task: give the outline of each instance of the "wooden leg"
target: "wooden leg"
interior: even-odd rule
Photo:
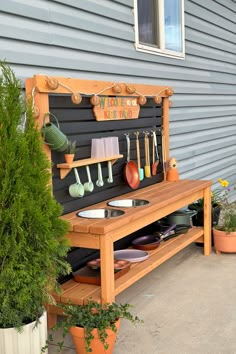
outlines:
[[[51,329],[57,322],[57,316],[56,314],[52,314],[47,312],[47,321],[48,329]]]
[[[212,217],[211,204],[211,188],[209,187],[205,189],[204,190],[204,255],[210,255],[211,251],[211,237],[212,239],[211,231],[211,227],[212,223],[211,219]]]
[[[100,248],[101,270],[101,295],[102,303],[112,302],[115,300],[114,291],[114,253],[113,242],[110,236],[101,235],[100,238]]]

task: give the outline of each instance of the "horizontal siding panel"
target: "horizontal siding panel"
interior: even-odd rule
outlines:
[[[222,93],[221,95],[193,95],[189,94],[181,95],[174,95],[172,101],[174,102],[174,106],[177,107],[182,107],[203,106],[216,106],[231,105],[235,104],[236,96]]]
[[[224,179],[233,174],[235,174],[235,157],[230,156],[232,157],[225,158],[224,160],[220,161],[216,161],[199,167],[198,166],[193,169],[181,174],[181,178],[188,179],[188,178],[192,178],[194,176],[195,179],[212,179],[214,175],[218,178],[219,178],[223,175]],[[221,168],[219,170],[219,162],[220,162],[220,164]]]
[[[194,131],[190,134],[182,134],[171,136],[170,135],[170,140],[171,148],[184,147],[206,141],[215,140],[219,138],[225,137],[234,136],[236,135],[236,126],[233,126],[229,127],[224,127],[220,129],[212,129],[208,131],[200,131],[194,132]]]
[[[233,116],[235,121],[236,107],[236,105],[231,105],[229,106],[224,106],[220,107],[216,106],[204,107],[183,107],[175,108],[171,109],[170,114],[171,118],[171,122],[179,121],[180,120],[182,121],[189,120],[189,121],[201,118],[218,117],[224,117]]]
[[[215,184],[219,177],[228,178],[235,181],[236,177],[235,167],[236,99],[236,2],[231,0],[185,0],[186,46],[186,56],[184,60],[164,57],[136,51],[134,47],[134,35],[133,0],[89,0],[85,1],[63,0],[9,0],[1,1],[0,8],[1,37],[0,42],[1,56],[10,63],[18,76],[23,78],[32,76],[37,73],[86,79],[117,81],[173,86],[175,93],[172,99],[173,107],[170,111],[170,151],[179,161],[181,178],[190,178],[213,179]],[[222,172],[225,176],[219,176]]]
[[[234,161],[236,164],[235,150],[231,145],[230,147],[222,148],[220,150],[208,152],[207,153],[196,156],[190,159],[181,161],[181,169],[182,173],[198,168],[202,166],[205,166],[212,163],[222,161],[229,159],[231,160],[229,161]]]
[[[236,12],[229,9],[224,5],[226,5],[228,1],[226,0],[222,1],[220,4],[218,3],[214,0],[213,2],[213,6],[212,7],[212,2],[208,2],[205,0],[190,0],[191,2],[196,4],[208,10],[212,13],[216,14],[218,17],[220,14],[221,20],[220,18],[221,22],[219,23],[222,23],[222,17],[228,21],[229,21],[236,24],[236,20],[234,16]]]
[[[66,0],[66,4],[64,0],[52,0],[53,3],[58,3],[64,5],[69,6],[80,11],[81,10],[112,19],[121,21],[126,23],[133,24],[134,20],[133,19],[133,15],[130,6],[125,2],[121,4],[105,0],[89,0],[76,2],[75,0]],[[128,6],[122,6],[127,5]]]
[[[115,21],[111,19],[97,15],[84,11],[76,11],[68,6],[58,5],[53,10],[53,16],[50,22],[62,25],[66,27],[73,27],[74,29],[78,29],[92,32],[109,36],[116,38],[121,38],[125,40],[133,40],[134,36],[132,26],[126,23],[120,22],[118,18]]]
[[[190,41],[191,42],[199,43],[208,47],[214,48],[230,53],[235,54],[236,50],[236,44],[234,44],[225,40],[217,38],[218,37],[209,36],[209,34],[201,32],[198,30],[189,28],[186,32],[186,40]],[[199,55],[201,54],[200,52]]]
[[[123,4],[123,5],[133,7],[133,0],[113,0],[113,2]]]
[[[144,62],[133,60],[128,61],[123,58],[116,58],[98,54],[78,52],[74,50],[66,51],[62,48],[54,47],[50,47],[50,51],[48,51],[48,46],[38,45],[31,43],[23,43],[11,40],[11,41],[0,38],[0,45],[5,54],[5,57],[11,62],[26,65],[31,65],[33,61],[35,66],[61,68],[67,69],[74,68],[83,68],[83,71],[117,74],[125,76],[145,78],[150,77],[155,79],[158,68],[158,76],[160,79],[171,80],[175,77],[175,80],[182,80],[183,78],[187,81],[195,81],[219,83],[223,82],[234,85],[236,76],[228,74],[218,73],[213,74],[203,70],[186,68],[179,68],[168,66],[161,64],[157,65],[152,63],[147,66]]]
[[[34,28],[34,21],[29,19],[24,19],[16,16],[0,14],[1,28],[1,35],[14,40],[16,32],[19,40],[28,41],[31,45],[32,35],[34,38],[34,42],[44,44],[52,45],[64,48],[82,50],[86,52],[90,52],[122,57],[124,52],[126,53],[126,57],[132,60],[135,58],[141,61],[141,59],[146,59],[146,53],[137,54],[134,58],[134,53],[133,45],[126,41],[122,41],[121,39],[115,39],[111,37],[103,37],[97,33],[95,37],[94,34],[87,31],[86,36],[83,31],[72,28],[56,25],[50,25],[39,21],[36,28]],[[177,61],[178,65],[183,67],[194,68],[201,70],[203,69],[212,71],[223,72],[236,75],[236,65],[227,64],[224,62],[218,62],[213,58],[211,62],[208,58],[198,58],[189,55],[187,62]],[[47,48],[47,51],[52,51],[53,48]],[[153,55],[150,55],[150,60],[153,60]],[[202,48],[194,49],[199,52]],[[226,56],[222,56],[222,61]],[[164,61],[168,62],[167,57]],[[100,45],[102,40],[103,46]],[[78,36],[80,39],[78,42]],[[214,51],[212,56],[214,57]],[[233,57],[232,62],[234,63]]]
[[[21,18],[28,17],[36,20],[49,21],[50,21],[50,16],[47,2],[43,1],[33,0],[28,1],[26,0],[9,0],[5,1],[0,1],[0,11],[13,14],[18,14],[16,15],[23,17]]]
[[[220,13],[213,13],[215,5],[214,1],[207,1],[203,0],[205,5],[205,3],[207,3],[211,4],[210,6],[210,10],[208,10],[204,7],[200,6],[198,0],[196,4],[190,0],[186,1],[185,2],[185,12],[190,14],[194,14],[194,16],[195,16],[222,28],[227,29],[233,33],[235,33],[235,24],[232,20],[233,17],[234,19],[235,13],[233,12],[232,11],[230,17],[226,19],[227,18],[223,17],[224,13],[218,12]]]
[[[196,156],[205,154],[206,152],[217,151],[222,151],[220,150],[227,147],[231,147],[235,154],[235,136],[225,136],[225,137],[212,140],[203,141],[199,143],[194,143],[196,144],[192,145],[185,146],[184,150],[182,147],[174,149],[171,149],[171,155],[174,156],[178,156],[179,161],[182,161],[186,159],[194,158]]]
[[[236,54],[227,52],[227,56],[223,50],[209,47],[206,45],[204,45],[188,41],[186,44],[186,49],[188,53],[192,56],[207,58],[214,60],[216,62],[222,62],[222,64],[227,63],[235,64],[235,55]]]
[[[193,15],[188,14],[186,17],[185,25],[189,28],[197,30],[205,33],[214,37],[216,37],[222,40],[227,42],[231,42],[231,44],[235,45],[235,34],[230,31],[229,32],[227,28],[225,29],[221,28],[217,25],[215,25],[197,17],[196,17],[192,14]]]
[[[223,5],[227,8],[233,11],[234,14],[235,12],[235,8],[236,0],[224,0]],[[215,2],[221,5],[222,5],[222,0],[215,0]]]
[[[223,127],[236,125],[236,117],[235,115],[233,116],[226,116],[215,118],[210,118],[196,119],[188,121],[183,121],[171,122],[170,125],[170,133],[171,135],[175,135],[187,133],[194,131],[195,132],[204,130],[204,131]]]

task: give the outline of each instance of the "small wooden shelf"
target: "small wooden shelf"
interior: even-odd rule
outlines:
[[[60,178],[63,179],[66,177],[71,170],[72,168],[85,166],[102,162],[111,161],[113,165],[116,161],[116,160],[123,157],[123,155],[115,155],[113,156],[106,157],[100,158],[91,158],[74,161],[73,162],[69,164],[67,163],[63,163],[57,164],[57,168],[61,169],[60,170]]]

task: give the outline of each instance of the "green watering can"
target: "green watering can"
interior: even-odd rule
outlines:
[[[49,145],[51,149],[56,151],[61,152],[65,151],[68,145],[68,140],[67,136],[63,133],[61,132],[58,120],[57,120],[56,116],[51,113],[45,113],[44,118],[43,125],[41,129],[41,133],[43,137],[45,143]],[[52,117],[56,120],[56,125],[51,122],[45,122],[45,120],[47,116]]]

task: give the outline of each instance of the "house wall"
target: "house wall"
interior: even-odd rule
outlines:
[[[175,93],[172,99],[173,105],[170,116],[170,141],[171,155],[178,159],[181,178],[212,179],[216,182],[218,177],[227,178],[232,184],[236,179],[236,55],[236,2],[232,0],[185,0],[186,58],[182,60],[153,55],[136,51],[134,45],[134,21],[132,0],[88,0],[84,1],[68,0],[9,0],[0,2],[0,57],[10,63],[19,78],[23,79],[40,73],[61,76],[129,82],[173,86]]]

